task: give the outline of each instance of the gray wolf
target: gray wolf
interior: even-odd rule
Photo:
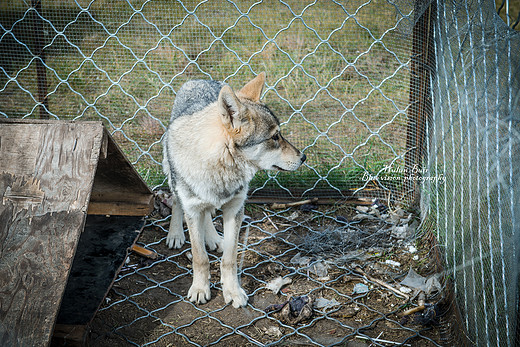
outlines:
[[[237,308],[246,305],[248,298],[244,290],[240,287],[237,275],[237,243],[243,216],[243,208],[250,181],[258,170],[271,170],[292,171],[298,169],[307,157],[285,139],[280,132],[280,122],[267,106],[259,101],[265,82],[263,71],[236,93],[229,85],[223,82],[204,80],[189,81],[179,89],[174,104],[170,121],[163,139],[163,169],[174,197],[171,222],[166,242],[170,248],[180,248],[184,243],[183,214],[188,227],[193,257],[193,281],[187,295],[190,301],[202,304],[210,300],[209,261],[205,246],[212,250],[217,249],[223,252],[221,264],[221,280],[224,300]],[[223,223],[223,239],[217,232],[213,224],[211,215],[217,209],[222,209]]]

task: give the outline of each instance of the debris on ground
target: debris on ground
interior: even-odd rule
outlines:
[[[267,313],[271,312],[275,312],[277,318],[285,324],[294,325],[312,317],[313,313],[313,305],[314,301],[312,297],[307,295],[301,295],[303,296],[291,297],[288,300],[281,304],[277,304],[268,306],[264,311]]]
[[[243,232],[240,241],[243,256],[240,265],[242,286],[250,295],[249,305],[243,310],[227,310],[217,284],[215,297],[206,304],[194,306],[185,299],[190,283],[191,255],[189,242],[178,251],[168,249],[164,241],[168,230],[169,218],[158,215],[168,213],[169,194],[160,190],[156,194],[156,211],[151,224],[138,242],[156,253],[165,261],[147,259],[130,253],[131,262],[123,268],[124,277],[116,284],[118,292],[111,292],[109,299],[113,302],[121,301],[121,295],[134,297],[139,306],[149,311],[164,305],[160,318],[173,326],[179,327],[179,334],[171,334],[162,338],[176,345],[186,337],[200,345],[207,345],[219,339],[223,326],[241,327],[240,331],[260,344],[284,343],[290,345],[302,344],[310,338],[324,345],[349,343],[363,336],[373,343],[424,346],[437,345],[439,330],[437,323],[442,320],[440,300],[442,296],[441,280],[427,244],[415,239],[417,223],[415,215],[400,208],[370,199],[358,204],[333,206],[310,202],[273,211],[271,205],[246,205],[248,232]],[[219,278],[219,254],[210,252],[211,277]],[[147,324],[150,331],[163,328],[160,322],[142,319],[138,324]],[[127,312],[124,299],[120,306],[107,303],[108,309],[102,312],[107,316],[122,306]],[[362,334],[351,335],[346,326],[359,327]],[[217,230],[222,231],[220,211],[214,218]],[[138,310],[129,319],[130,325],[142,311]],[[197,319],[202,309],[210,319]],[[141,342],[130,330],[128,338]],[[289,325],[293,326],[301,333],[293,334]],[[159,282],[165,283],[164,287],[150,287]],[[322,340],[325,332],[331,336],[329,340]],[[414,284],[406,282],[413,278],[418,281]],[[235,333],[228,338],[241,339]],[[252,319],[252,324],[245,328],[245,324]],[[172,292],[176,298],[172,304]]]
[[[410,299],[408,295],[403,293],[389,284],[364,272],[360,267],[356,267],[355,266],[354,271],[362,275],[368,279],[368,280],[377,284],[389,290],[395,294],[400,297],[402,297],[408,301]]]
[[[272,210],[273,209],[284,209],[292,207],[299,207],[307,205],[317,206],[316,203],[318,202],[318,198],[311,198],[313,199],[309,199],[295,202],[287,203],[275,203],[271,205]]]
[[[317,298],[314,303],[314,307],[318,309],[322,309],[326,310],[333,307],[341,305],[342,304],[335,299],[330,300],[322,297],[318,298]]]
[[[147,258],[154,260],[155,260],[158,258],[158,254],[155,252],[147,249],[143,247],[137,245],[133,245],[131,248],[132,251],[141,256]]]
[[[268,327],[263,329],[264,333],[268,336],[275,339],[278,339],[283,336],[283,334],[280,328],[276,326],[270,326]]]
[[[283,278],[280,276],[268,282],[266,286],[266,289],[271,290],[274,294],[278,294],[278,293],[284,285],[286,285],[292,283],[292,279],[287,277]]]
[[[419,275],[411,268],[410,268],[407,275],[400,283],[401,285],[409,287],[423,291],[428,295],[430,295],[442,289],[442,287],[438,278],[438,275],[433,275],[427,278]]]
[[[405,311],[400,314],[402,318],[400,323],[404,325],[410,323],[418,325],[429,326],[435,326],[439,324],[440,320],[439,320],[443,313],[441,309],[441,305],[438,303],[433,304],[425,303],[425,295],[423,291],[419,296],[418,302],[418,306]]]
[[[171,215],[171,210],[173,203],[173,199],[172,194],[163,190],[159,190],[154,193],[154,208],[153,215],[163,218],[165,218]]]

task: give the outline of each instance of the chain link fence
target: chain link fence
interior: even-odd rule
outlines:
[[[166,183],[161,170],[162,139],[177,90],[186,81],[199,78],[222,80],[237,88],[263,70],[268,74],[263,99],[281,120],[285,136],[309,157],[303,169],[292,174],[260,172],[251,184],[250,201],[268,202],[313,197],[332,202],[355,197],[380,198],[379,203],[366,206],[304,205],[299,208],[248,205],[239,254],[242,283],[251,300],[246,309],[236,310],[224,305],[219,283],[212,284],[212,301],[199,307],[184,299],[191,280],[189,243],[177,252],[166,248],[165,239],[170,217],[159,214],[148,220],[139,242],[159,255],[154,262],[131,255],[92,324],[90,345],[292,345],[427,346],[450,345],[462,335],[478,345],[514,345],[517,330],[518,284],[517,184],[518,36],[512,29],[516,21],[506,0],[506,25],[501,22],[491,1],[448,2],[372,0],[360,1],[247,1],[76,0],[64,1],[10,0],[0,2],[0,117],[102,120],[147,183],[156,190]],[[297,324],[266,308],[297,296],[308,296],[315,300],[313,314]],[[403,283],[413,269],[432,281],[438,276],[445,266],[442,286],[421,299],[417,290],[407,294]],[[416,221],[397,206],[417,206],[420,196],[421,218]],[[276,295],[268,287],[278,276],[291,282]],[[212,277],[218,277],[218,253],[210,254]],[[422,312],[402,315],[406,309],[420,307]],[[446,306],[459,308],[446,315]],[[416,241],[415,230],[423,231]],[[456,306],[450,306],[451,292]]]
[[[102,119],[138,170],[152,187],[165,184],[160,167],[160,139],[165,129],[176,91],[187,80],[199,78],[223,80],[238,88],[261,71],[267,71],[267,85],[263,97],[283,122],[288,138],[310,155],[306,168],[295,174],[261,172],[253,182],[251,196],[298,197],[312,194],[337,198],[369,189],[387,199],[388,194],[407,190],[399,181],[381,180],[385,167],[403,167],[405,159],[407,113],[409,108],[410,40],[403,39],[409,37],[414,24],[413,3],[397,5],[387,1],[350,2],[216,1],[8,1],[2,3],[0,116],[9,117],[50,117],[75,120]]]

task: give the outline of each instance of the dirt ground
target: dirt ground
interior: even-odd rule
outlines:
[[[138,345],[171,346],[199,345],[236,346],[271,345],[290,346],[338,345],[345,346],[439,346],[441,341],[439,324],[441,288],[430,293],[400,284],[407,276],[411,268],[425,279],[434,277],[435,268],[428,244],[414,239],[415,219],[406,212],[389,210],[384,206],[324,205],[309,205],[280,209],[265,205],[246,205],[247,218],[242,230],[238,259],[242,285],[249,296],[248,307],[237,309],[224,303],[219,282],[219,252],[210,252],[211,282],[211,301],[202,305],[194,305],[185,299],[191,283],[190,243],[177,250],[168,249],[165,242],[169,219],[160,217],[149,220],[139,239],[139,244],[156,253],[158,257],[155,261],[132,253],[92,323],[88,343],[93,346],[119,346]],[[277,294],[268,288],[278,276],[287,282]],[[415,308],[423,303],[427,309],[403,316],[404,311]],[[220,216],[216,216],[217,230],[221,230]],[[293,306],[286,303],[290,298],[296,299]],[[313,300],[305,306],[305,300]]]

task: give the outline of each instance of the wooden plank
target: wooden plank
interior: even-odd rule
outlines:
[[[12,201],[19,209],[26,208],[31,205],[35,214],[42,214],[53,211],[87,211],[88,204],[95,171],[99,157],[103,128],[100,122],[77,123],[67,122],[28,123],[14,122],[4,122],[0,122],[0,172],[8,172],[17,176],[17,183],[10,187],[7,195],[2,195],[3,199]],[[28,189],[33,189],[32,193],[42,194],[46,199],[34,200],[35,196],[26,194]]]
[[[2,346],[46,346],[51,334],[78,240],[83,228],[85,213],[80,210],[37,213],[33,213],[34,209],[19,208],[19,204],[10,199],[4,199],[0,209],[0,340]],[[0,182],[10,184],[19,178],[2,172]],[[0,185],[0,194],[6,189]]]
[[[97,201],[92,202],[89,204],[88,213],[90,215],[107,215],[130,216],[147,216],[150,212],[150,201],[153,205],[153,199],[148,196],[136,197],[138,199],[143,200],[143,202],[135,201],[131,203],[123,201],[119,201],[113,200],[105,202]]]
[[[1,346],[46,346],[50,338],[78,241],[83,228],[96,166],[98,161],[103,131],[100,123],[44,122],[10,121],[2,120],[0,124],[0,332]]]

